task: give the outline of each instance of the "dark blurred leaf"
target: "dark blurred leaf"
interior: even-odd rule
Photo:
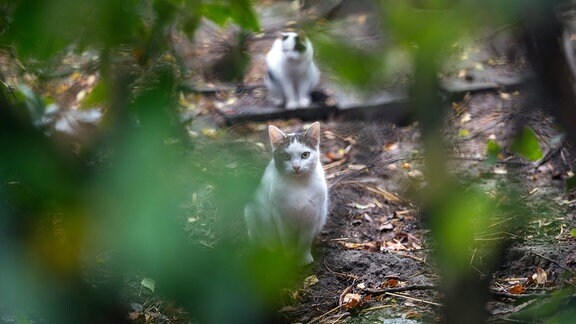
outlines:
[[[536,321],[540,322],[544,319],[554,318],[558,319],[565,318],[564,315],[569,314],[573,314],[576,304],[575,287],[568,287],[552,293],[549,297],[535,302],[521,311],[511,316],[510,318],[525,321],[532,322]],[[557,323],[567,323],[565,322],[553,321]],[[548,323],[550,321],[544,321]]]
[[[253,31],[258,31],[260,28],[257,16],[252,5],[252,0],[230,0],[231,18],[243,29]]]
[[[568,193],[575,189],[576,187],[576,176],[572,176],[566,179],[566,192]]]
[[[528,127],[524,127],[521,132],[511,145],[511,149],[515,152],[532,161],[535,161],[539,159],[543,156],[543,152],[541,151],[539,143],[537,138],[533,131]]]
[[[230,17],[231,19],[230,13],[230,9],[228,5],[221,3],[214,4],[206,4],[202,6],[202,15],[211,20],[220,26],[224,26],[228,21]]]

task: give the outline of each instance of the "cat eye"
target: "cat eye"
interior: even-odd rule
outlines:
[[[287,35],[282,35],[282,40],[287,40],[289,36]]]
[[[310,155],[310,152],[306,151],[307,152],[303,152],[301,155],[302,160],[303,159],[307,159]]]

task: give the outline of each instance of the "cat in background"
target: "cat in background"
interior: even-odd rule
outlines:
[[[273,250],[277,247],[281,247],[290,256],[296,258],[300,265],[306,265],[313,262],[311,247],[315,236],[320,232],[326,221],[328,201],[327,188],[324,171],[321,164],[319,148],[320,136],[320,124],[316,121],[305,132],[286,134],[273,125],[269,126],[268,133],[273,152],[273,158],[266,168],[253,200],[246,205],[244,214],[251,242],[258,246]]]
[[[281,34],[281,38],[276,39],[266,57],[267,69],[267,73],[264,79],[265,84],[268,90],[268,97],[275,105],[280,106],[284,105],[287,109],[291,109],[308,107],[311,102],[311,92],[317,86],[320,77],[320,73],[313,60],[314,51],[311,42],[304,36],[294,32],[286,32]]]

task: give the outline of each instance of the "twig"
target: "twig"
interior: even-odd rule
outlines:
[[[325,259],[324,261],[324,265],[325,267],[330,273],[345,277],[350,278],[354,280],[360,279],[359,278],[359,276],[352,274],[343,273],[334,271],[330,269],[326,263]]]
[[[393,307],[395,305],[391,305],[387,304],[388,305],[381,305],[368,308],[364,309],[361,310],[361,313],[370,312],[370,311],[379,310],[381,309]]]
[[[513,294],[505,292],[499,291],[497,291],[492,289],[491,288],[490,293],[493,297],[498,297],[514,299],[529,299],[542,297],[547,295],[545,294]]]
[[[569,272],[573,275],[575,275],[574,271],[573,271],[569,268],[566,267],[562,265],[556,261],[549,258],[533,251],[531,249],[530,252],[531,253],[539,257],[549,261],[564,270]]]
[[[363,291],[372,295],[379,295],[400,292],[415,290],[438,290],[440,289],[436,286],[432,285],[409,285],[411,286],[398,287],[394,287],[382,289],[376,290],[378,289],[372,289],[366,288],[362,289]]]
[[[410,258],[414,260],[422,263],[429,267],[432,267],[427,261],[423,259],[413,255],[402,253],[398,251],[386,250],[387,253],[390,253],[398,255],[404,257]]]
[[[342,165],[347,162],[348,159],[346,158],[342,158],[344,159],[339,160],[323,165],[324,172],[325,171],[327,171],[333,168],[338,167]]]
[[[422,160],[423,156],[419,155],[415,155],[411,154],[412,155],[407,155],[399,156],[385,160],[380,162],[368,164],[362,168],[353,171],[342,175],[333,182],[330,186],[331,188],[339,184],[343,180],[348,177],[353,176],[374,167],[377,164],[382,165],[386,165],[401,161],[405,161]]]
[[[557,154],[561,152],[565,140],[562,138],[560,143],[559,144],[552,147],[548,148],[548,150],[544,153],[542,158],[532,163],[533,170],[534,169],[535,169],[546,163],[553,157]]]
[[[509,29],[511,29],[519,25],[523,21],[515,21],[517,22],[510,23],[496,28],[495,30],[491,31],[485,35],[476,38],[475,41],[480,42],[485,41],[494,37],[500,33]]]
[[[416,301],[431,305],[438,306],[442,307],[444,305],[437,303],[428,301],[423,299],[417,298],[412,297],[400,294],[392,293],[388,292],[390,293],[386,293],[386,295],[395,296],[393,297],[398,297],[414,301]]]
[[[309,323],[310,324],[315,323],[320,321],[328,315],[342,308],[342,306],[338,306],[321,315],[317,317],[312,319]]]
[[[482,158],[466,156],[451,156],[448,158],[458,160],[472,161],[485,162],[488,160],[486,158]],[[522,161],[506,160],[498,160],[494,162],[498,164],[503,164],[518,165],[523,166],[532,165],[532,163]]]

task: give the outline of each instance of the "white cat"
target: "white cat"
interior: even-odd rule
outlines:
[[[313,60],[314,51],[311,42],[303,36],[293,32],[282,33],[281,38],[276,39],[266,57],[266,61],[268,70],[264,79],[268,92],[268,97],[274,104],[279,106],[284,105],[288,109],[309,107],[311,100],[310,94],[313,89],[319,83],[320,73]]]
[[[326,222],[328,201],[327,188],[324,172],[320,160],[319,144],[320,138],[320,124],[316,121],[304,132],[300,133],[286,134],[276,127],[270,125],[268,131],[274,157],[267,166],[253,201],[247,204],[245,208],[245,219],[247,224],[249,237],[254,244],[273,250],[277,247],[281,247],[288,255],[296,258],[301,265],[306,265],[312,262],[311,246],[314,238],[320,231]]]

